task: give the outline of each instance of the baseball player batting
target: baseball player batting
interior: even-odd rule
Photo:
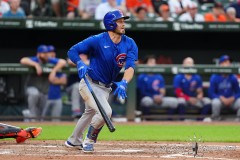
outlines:
[[[138,47],[133,39],[125,35],[125,20],[130,18],[128,16],[124,16],[120,10],[109,11],[104,17],[103,22],[107,31],[96,35],[91,36],[71,47],[68,52],[68,56],[71,61],[77,65],[78,74],[80,79],[79,91],[86,104],[86,108],[84,113],[77,123],[72,134],[65,143],[66,146],[71,147],[77,147],[81,149],[85,152],[94,152],[94,143],[96,143],[98,135],[105,123],[105,122],[99,111],[98,107],[83,78],[86,77],[90,84],[100,103],[103,107],[108,117],[111,118],[112,110],[108,102],[109,95],[112,90],[111,85],[116,84],[116,89],[113,94],[124,99],[127,97],[126,91],[128,83],[130,82],[134,74],[135,62],[138,58]],[[80,53],[88,54],[90,59],[90,63],[88,67],[82,62],[79,56]],[[114,82],[123,66],[125,67],[125,69],[122,80],[119,82]],[[83,139],[83,134],[87,127],[89,127],[85,139]]]

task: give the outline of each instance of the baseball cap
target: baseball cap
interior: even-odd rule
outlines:
[[[50,52],[54,52],[55,51],[55,47],[52,45],[48,45],[48,51]]]
[[[227,60],[232,61],[230,57],[227,55],[222,55],[219,59],[219,63],[221,63]]]
[[[48,51],[48,47],[45,45],[39,45],[37,49],[37,53],[47,53]]]

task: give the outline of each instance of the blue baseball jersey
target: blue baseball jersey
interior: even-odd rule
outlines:
[[[51,84],[49,86],[48,99],[53,100],[60,99],[61,97],[61,85],[57,85],[49,83]],[[61,77],[66,76],[66,75],[62,73],[58,73],[57,72],[56,77],[60,78]]]
[[[218,74],[214,74],[210,77],[210,81],[209,94],[210,98],[220,98],[218,97],[223,96],[227,98],[230,97],[234,96],[235,98],[239,98],[240,96],[240,90],[238,81],[235,75],[233,74],[228,75],[230,76],[225,76]]]
[[[191,97],[195,97],[197,96],[197,92],[195,91],[199,88],[202,88],[202,80],[200,76],[201,75],[196,74],[192,74],[192,77],[189,79],[186,78],[184,74],[177,74],[176,76],[175,74],[174,81],[174,87],[175,89],[178,88],[182,89],[182,92],[187,95]]]
[[[51,99],[52,100],[61,98],[61,85],[59,85],[51,84],[50,82],[49,86],[48,95],[48,99]],[[49,64],[56,65],[58,63],[59,59],[57,58],[49,58],[47,63]],[[34,56],[35,57],[31,57],[30,59],[38,63],[40,63],[40,61],[38,57]],[[64,76],[64,74],[62,73],[57,73],[56,76],[59,77]]]
[[[126,35],[122,35],[121,40],[118,44],[113,43],[109,36],[108,32],[104,32],[97,35],[91,36],[84,40],[71,47],[69,51],[68,50],[68,55],[72,62],[76,64],[79,59],[80,61],[79,54],[83,53],[90,55],[90,62],[89,66],[92,70],[88,71],[88,75],[93,79],[99,81],[103,83],[108,84],[115,80],[115,79],[124,65],[125,63],[125,69],[128,69],[130,67],[135,68],[135,62],[138,58],[138,48],[134,40]]]
[[[159,74],[140,74],[138,77],[137,82],[137,86],[140,92],[141,96],[142,97],[146,96],[153,97],[155,95],[160,95],[160,90],[161,88],[165,88],[165,82],[163,77]]]

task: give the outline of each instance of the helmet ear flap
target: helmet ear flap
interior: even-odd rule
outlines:
[[[108,20],[104,22],[107,24],[107,30],[115,30],[117,26],[116,22],[115,22],[111,20]]]

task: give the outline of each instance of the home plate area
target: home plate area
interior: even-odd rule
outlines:
[[[163,142],[145,141],[147,142],[139,141],[99,141],[95,146],[95,151],[92,153],[84,153],[80,150],[75,148],[68,148],[64,145],[64,141],[59,140],[55,141],[51,140],[46,140],[42,141],[38,140],[29,140],[22,144],[17,144],[14,140],[1,140],[0,143],[1,150],[0,151],[0,159],[16,160],[20,159],[24,160],[28,160],[53,159],[70,160],[74,159],[95,160],[137,160],[172,159],[202,159],[225,160],[231,160],[240,159],[240,143],[226,143],[188,142]]]

